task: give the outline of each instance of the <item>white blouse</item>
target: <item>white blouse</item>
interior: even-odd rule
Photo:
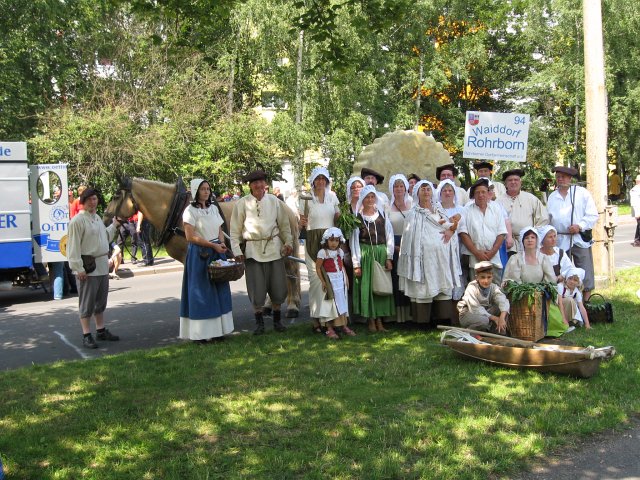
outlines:
[[[209,241],[219,238],[219,230],[223,223],[223,220],[216,205],[213,204],[206,208],[198,208],[191,205],[188,206],[183,213],[183,222],[193,226],[197,235]]]

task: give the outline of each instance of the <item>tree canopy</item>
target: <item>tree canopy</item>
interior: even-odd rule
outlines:
[[[581,2],[577,0],[480,0],[474,3],[460,0],[187,0],[104,0],[97,2],[85,0],[0,0],[2,36],[0,40],[0,139],[29,141],[32,162],[68,162],[72,181],[94,182],[109,188],[119,175],[138,175],[172,182],[177,175],[211,177],[219,190],[231,189],[246,170],[260,166],[277,178],[284,159],[292,162],[300,179],[305,175],[301,152],[317,149],[328,160],[338,183],[350,175],[350,165],[363,147],[389,130],[419,128],[443,142],[459,166],[468,173],[469,162],[461,157],[465,110],[518,111],[532,115],[528,161],[532,183],[541,179],[558,160],[578,165],[584,162],[584,89]],[[628,172],[638,168],[640,68],[640,14],[631,1],[606,0],[603,6],[609,110],[610,160]],[[271,123],[262,119],[259,110],[266,108],[275,114]]]

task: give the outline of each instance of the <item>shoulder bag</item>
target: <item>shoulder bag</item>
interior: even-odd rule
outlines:
[[[379,263],[374,258],[372,269],[372,290],[375,295],[384,296],[392,295],[393,291],[391,272],[387,270]]]

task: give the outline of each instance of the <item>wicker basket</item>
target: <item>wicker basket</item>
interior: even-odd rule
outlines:
[[[587,312],[589,321],[591,323],[610,323],[614,322],[612,303],[599,294],[592,294],[588,302],[584,302],[584,306]]]
[[[235,264],[224,266],[216,265],[214,262],[208,265],[209,280],[214,283],[223,282],[230,282],[242,278],[245,270],[244,263],[240,262],[236,262]]]
[[[520,339],[530,341],[537,341],[541,339],[545,336],[544,325],[542,315],[542,302],[545,301],[541,292],[536,292],[534,300],[529,305],[529,298],[523,298],[517,301],[511,301],[510,315],[507,326],[510,336]]]

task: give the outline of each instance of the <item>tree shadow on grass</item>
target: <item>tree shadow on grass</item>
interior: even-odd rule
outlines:
[[[283,335],[237,336],[224,343],[201,347],[189,344],[106,357],[95,361],[58,364],[2,374],[0,381],[4,401],[0,408],[0,448],[14,478],[182,478],[486,478],[494,472],[512,472],[559,445],[570,443],[588,433],[614,426],[638,409],[637,378],[640,362],[633,336],[637,301],[622,293],[616,303],[617,323],[575,333],[576,344],[615,345],[619,353],[613,360],[602,365],[599,375],[589,380],[505,369],[462,360],[437,343],[438,333],[400,331],[382,335],[360,335],[333,343],[310,333],[305,325],[293,328]]]

